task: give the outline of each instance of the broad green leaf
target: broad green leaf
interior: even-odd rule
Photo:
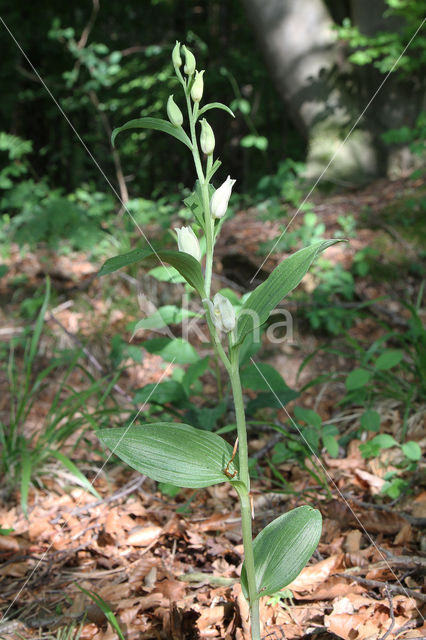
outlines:
[[[119,636],[120,640],[125,640],[125,638],[117,620],[108,603],[103,600],[102,597],[93,591],[87,590],[78,584],[76,582],[76,586],[92,600],[101,610],[104,614],[108,621],[115,630]]]
[[[364,369],[360,368],[356,368],[350,373],[346,379],[345,385],[347,390],[350,391],[360,388],[366,385],[369,380],[370,380],[371,376],[370,372]]]
[[[294,410],[295,417],[299,420],[318,429],[320,429],[322,425],[322,420],[320,415],[316,412],[310,409],[303,408],[298,406],[296,406]]]
[[[316,243],[297,252],[282,262],[279,266],[274,269],[265,282],[258,286],[250,295],[238,315],[237,324],[237,337],[236,344],[241,343],[246,335],[264,323],[273,309],[280,303],[283,298],[299,284],[317,255],[340,240],[333,239]]]
[[[141,404],[147,402],[162,405],[169,403],[177,403],[185,397],[184,387],[179,382],[172,380],[167,380],[160,383],[154,383],[148,384],[136,391],[133,400],[136,403]]]
[[[227,407],[226,401],[221,402],[217,402],[214,407],[198,407],[195,405],[185,414],[185,418],[201,429],[208,431],[214,431],[218,420],[226,413]]]
[[[271,391],[271,389],[277,393],[283,389],[288,389],[288,387],[281,375],[274,367],[266,363],[256,363],[256,365],[252,364],[245,368],[241,372],[241,382],[243,387],[257,391]]]
[[[164,360],[178,364],[193,364],[199,360],[199,355],[193,346],[187,341],[182,338],[171,339],[166,337],[159,337],[144,342],[143,347],[150,353],[160,355]]]
[[[320,538],[322,529],[322,518],[319,511],[305,504],[280,516],[264,528],[255,539],[253,544],[256,587],[257,597],[270,595],[289,585],[299,574],[307,563],[316,548]],[[248,597],[248,589],[245,562],[241,574],[241,583],[244,595]]]
[[[328,434],[322,434],[322,440],[325,448],[330,456],[334,458],[337,458],[339,453],[339,445],[336,439],[332,435]]]
[[[422,456],[422,452],[420,447],[418,443],[413,441],[409,441],[400,446],[405,456],[410,460],[415,461],[419,461]]]
[[[161,265],[154,268],[149,271],[149,275],[153,277],[157,280],[163,282],[168,282],[174,284],[185,283],[186,281],[174,267],[170,266]]]
[[[49,450],[49,455],[55,458],[59,461],[75,476],[77,483],[91,493],[96,497],[100,499],[101,497],[92,484],[69,458],[60,452],[55,450]]]
[[[224,470],[232,456],[232,448],[225,440],[216,434],[200,430],[186,424],[170,423],[155,423],[141,426],[131,426],[127,428],[111,428],[97,431],[98,438],[119,457],[133,468],[159,482],[167,482],[181,487],[200,488],[227,481]],[[231,474],[237,471],[235,460],[228,466]]]
[[[249,401],[247,405],[247,413],[252,414],[258,409],[267,408],[281,408],[291,401],[300,396],[299,393],[287,387],[288,388],[282,389],[278,392],[262,392],[257,395],[257,397]]]
[[[173,125],[168,121],[162,119],[147,117],[137,119],[133,119],[120,127],[114,129],[112,133],[111,140],[112,145],[114,146],[115,140],[117,135],[122,132],[131,129],[136,129],[141,128],[157,130],[164,132],[176,138],[187,146],[192,151],[192,144],[190,139],[183,129],[181,127],[177,127]]]
[[[112,273],[125,266],[131,265],[141,261],[155,259],[166,262],[176,268],[189,284],[196,289],[201,298],[205,298],[204,282],[200,264],[194,257],[187,253],[178,251],[162,250],[155,252],[151,249],[135,249],[127,253],[108,259],[97,274],[101,276]]]
[[[366,430],[375,432],[379,431],[380,425],[380,414],[376,410],[370,409],[364,412],[361,417],[360,420],[361,427]]]
[[[388,434],[379,434],[370,441],[372,444],[380,447],[380,449],[385,449],[390,448],[394,446],[398,446],[398,442],[396,441],[394,437]]]
[[[376,369],[381,370],[387,370],[392,368],[398,364],[402,360],[403,356],[403,352],[399,350],[386,350],[378,357],[374,365]]]
[[[195,381],[205,372],[208,366],[209,362],[209,358],[207,355],[205,358],[199,359],[195,362],[189,366],[183,377],[182,384],[184,388],[187,395],[189,396],[190,388]]]
[[[233,117],[235,117],[234,113],[233,112],[229,107],[222,103],[218,102],[213,102],[215,103],[209,103],[202,107],[198,113],[198,118],[203,115],[203,114],[209,110],[214,109],[220,109],[225,111]]]
[[[179,324],[185,319],[199,315],[196,313],[184,308],[179,308],[174,305],[166,305],[158,309],[151,315],[137,322],[133,330],[132,339],[139,330],[144,329],[146,330],[159,329],[163,328],[171,324]]]

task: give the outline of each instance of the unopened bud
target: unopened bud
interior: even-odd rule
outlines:
[[[181,127],[183,123],[183,115],[180,109],[174,101],[173,96],[174,95],[170,95],[167,102],[167,114],[170,121],[173,125],[177,127]]]
[[[201,260],[201,251],[198,239],[197,238],[191,227],[183,227],[181,228],[176,228],[177,236],[178,247],[179,251],[188,253],[189,254],[199,261]]]
[[[236,322],[236,318],[235,311],[231,302],[226,297],[219,293],[218,293],[213,297],[213,302],[207,300],[211,318],[216,328],[220,331],[228,333],[234,329]]]
[[[176,73],[177,73],[179,69],[182,64],[182,60],[180,54],[180,42],[176,41],[176,43],[173,49],[172,54],[172,60]]]
[[[191,93],[192,100],[195,102],[200,102],[203,94],[204,85],[203,80],[203,75],[205,71],[203,70],[199,72],[197,70],[196,73],[195,78],[192,86]]]
[[[236,180],[231,179],[229,175],[226,180],[214,193],[211,199],[210,205],[211,213],[214,218],[222,218],[225,214],[227,210],[230,197],[231,196],[232,188],[236,181]]]
[[[201,126],[200,143],[201,149],[204,154],[209,156],[213,153],[215,146],[215,138],[214,133],[211,127],[205,118],[201,120]]]
[[[184,72],[189,76],[193,75],[195,71],[196,67],[196,61],[194,56],[191,51],[190,52],[184,44],[182,47],[185,57],[185,61]]]

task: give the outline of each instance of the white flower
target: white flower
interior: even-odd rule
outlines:
[[[191,93],[191,97],[194,102],[200,102],[202,98],[204,86],[203,79],[204,70],[200,71],[195,71],[195,78],[192,86]]]
[[[201,125],[200,144],[202,152],[206,155],[210,155],[213,153],[215,146],[215,139],[213,130],[205,118],[201,120]]]
[[[213,297],[213,302],[207,301],[209,307],[211,319],[218,330],[228,333],[234,329],[236,322],[236,318],[235,311],[231,302],[226,297],[219,293],[218,293]]]
[[[211,209],[212,216],[215,218],[222,218],[225,214],[227,210],[230,197],[231,196],[232,188],[236,181],[232,179],[228,176],[224,183],[215,191],[211,199],[210,205]]]
[[[198,239],[197,238],[191,227],[183,227],[174,229],[177,233],[178,248],[180,252],[185,252],[193,256],[196,260],[201,261],[201,251]]]

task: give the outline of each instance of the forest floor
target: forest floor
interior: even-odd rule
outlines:
[[[69,453],[99,494],[98,499],[77,485],[71,473],[52,458],[46,460],[28,494],[28,518],[21,512],[19,483],[4,482],[0,498],[0,615],[0,639],[69,639],[78,631],[81,640],[112,640],[118,636],[102,611],[77,585],[100,596],[114,612],[126,640],[192,640],[201,639],[250,640],[247,606],[238,581],[243,555],[237,495],[228,483],[201,490],[181,489],[174,498],[159,490],[155,482],[115,463],[105,465],[91,424],[84,424],[66,443],[62,452]],[[426,492],[424,457],[408,475],[411,491],[393,500],[381,494],[387,471],[400,469],[400,449],[382,449],[377,456],[365,460],[359,451],[360,437],[353,437],[338,457],[308,458],[304,470],[292,459],[276,465],[285,483],[280,485],[266,461],[272,431],[253,434],[251,453],[258,462],[252,485],[255,533],[281,513],[307,502],[320,509],[324,519],[322,539],[307,567],[280,597],[262,598],[263,638],[282,639],[406,640],[426,637],[426,536]],[[56,295],[47,312],[35,374],[48,365],[57,349],[75,350],[85,344],[85,365],[93,379],[110,373],[109,342],[117,333],[130,340],[129,320],[138,319],[137,295],[140,285],[135,278],[117,276],[101,284],[96,277],[97,268],[82,254],[53,255],[45,249],[22,253],[12,248],[8,274],[0,280],[0,296],[5,303],[0,316],[0,340],[8,342],[25,329],[16,309],[50,275]],[[420,181],[381,181],[359,191],[313,197],[313,209],[325,227],[325,238],[339,230],[338,216],[353,215],[357,230],[350,242],[333,246],[326,258],[349,268],[357,251],[373,246],[378,252],[376,276],[359,277],[355,285],[357,303],[371,302],[368,315],[358,315],[347,333],[351,338],[372,343],[385,333],[384,323],[400,333],[407,329],[409,314],[403,300],[415,300],[421,278],[417,270],[425,234],[415,202],[424,189]],[[340,406],[345,387],[340,376],[313,387],[308,384],[324,371],[341,373],[352,369],[352,360],[323,349],[300,370],[307,357],[325,342],[332,347],[341,338],[314,332],[305,319],[295,322],[293,340],[272,348],[265,343],[262,358],[276,366],[292,389],[306,387],[297,404],[316,410],[324,420],[339,425],[340,434],[358,432],[362,406]],[[286,254],[280,251],[264,264],[258,245],[277,237],[293,212],[284,220],[262,220],[258,211],[240,211],[225,226],[218,250],[216,287],[243,288],[259,268],[261,278]],[[385,395],[374,404],[381,417],[381,431],[400,439],[404,423],[407,437],[426,449],[426,405],[413,402],[407,420],[402,402]],[[127,391],[159,380],[165,372],[161,357],[147,353],[140,364],[130,359],[105,404],[117,406],[126,420],[133,410]],[[29,411],[21,435],[28,439],[45,428],[60,385],[53,371]],[[6,425],[13,395],[7,371],[0,371],[0,416]],[[88,378],[77,365],[70,371],[67,386],[74,391],[83,391]],[[168,303],[170,286],[159,282],[148,291],[158,305]],[[288,306],[295,319],[308,298],[303,296]],[[309,294],[315,286],[313,277],[308,275],[301,286]],[[205,379],[205,394],[214,397],[213,379]],[[86,409],[96,411],[94,396],[88,398]],[[323,479],[322,484],[315,483],[310,468]],[[275,416],[284,423],[287,416],[279,409]],[[25,356],[17,350],[18,370]],[[25,285],[16,284],[21,274],[25,275]],[[144,332],[136,345],[152,335]],[[298,217],[291,229],[302,224]]]

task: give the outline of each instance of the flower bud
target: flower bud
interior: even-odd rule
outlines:
[[[172,60],[176,73],[177,73],[179,69],[182,64],[182,60],[180,54],[180,42],[176,41],[176,43],[173,49],[172,54]]]
[[[235,311],[231,302],[221,294],[217,293],[213,298],[213,302],[209,301],[208,302],[211,318],[216,328],[220,331],[228,333],[234,329],[236,322],[236,318]]]
[[[195,77],[191,90],[191,97],[194,102],[200,102],[203,94],[204,85],[203,80],[203,75],[205,71],[203,70],[199,72],[197,70]]]
[[[201,251],[198,239],[197,238],[191,227],[183,227],[174,229],[177,233],[178,248],[180,252],[185,252],[193,256],[196,260],[201,261]]]
[[[173,125],[177,127],[181,127],[183,123],[183,115],[181,111],[173,99],[173,95],[170,95],[167,102],[167,114],[170,121]]]
[[[182,47],[185,57],[185,61],[184,72],[189,76],[193,75],[195,71],[196,67],[196,61],[194,56],[191,51],[190,52],[184,44]]]
[[[201,125],[200,144],[202,152],[207,155],[211,155],[213,153],[215,146],[215,137],[212,129],[206,119],[201,119]]]
[[[214,192],[210,203],[211,213],[214,218],[222,218],[225,214],[227,210],[230,197],[231,196],[232,188],[236,181],[232,179],[228,176],[225,182]]]

